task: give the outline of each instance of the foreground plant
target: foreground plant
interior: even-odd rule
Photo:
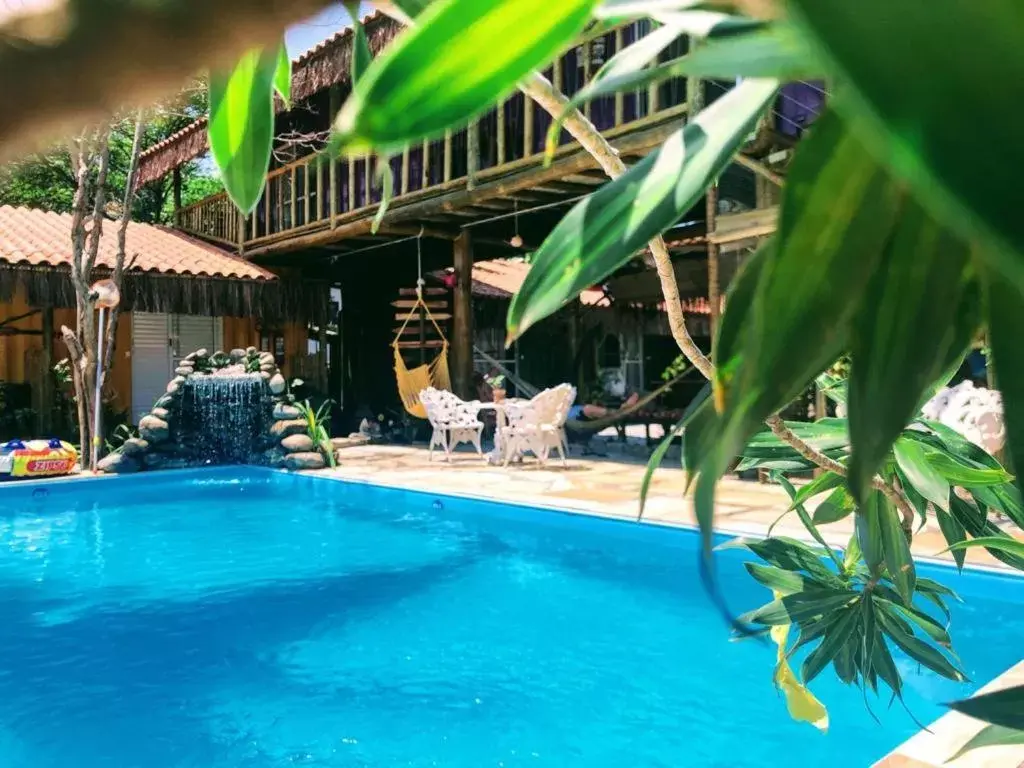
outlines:
[[[921,404],[982,331],[991,339],[992,357],[1006,405],[1010,455],[1024,456],[1024,360],[1016,342],[1024,323],[1024,229],[1007,193],[994,203],[990,190],[1010,190],[1024,147],[1013,135],[1015,84],[1024,73],[1013,33],[1023,20],[1018,2],[992,0],[983,15],[964,4],[936,10],[908,0],[744,2],[739,5],[772,10],[773,22],[691,8],[693,0],[574,0],[542,9],[539,26],[509,23],[523,5],[515,0],[399,0],[392,4],[413,27],[359,74],[352,96],[337,118],[336,151],[384,153],[465,123],[494,104],[515,84],[555,114],[615,180],[577,204],[533,256],[530,275],[508,313],[509,341],[627,262],[648,243],[658,267],[674,337],[689,361],[711,381],[708,395],[680,424],[703,540],[701,570],[709,592],[740,634],[758,634],[770,626],[794,629],[775,633],[783,652],[775,678],[799,699],[787,661],[797,648],[811,649],[802,667],[804,685],[830,663],[843,681],[874,690],[884,683],[898,698],[902,683],[889,644],[941,675],[962,680],[946,627],[922,606],[926,601],[945,616],[949,590],[917,576],[909,550],[916,524],[933,512],[954,553],[976,541],[1015,568],[1024,563],[987,516],[996,509],[1022,524],[1020,494],[999,462],[957,436],[916,418]],[[803,77],[836,83],[834,103],[799,148],[787,178],[779,229],[736,277],[714,336],[715,367],[687,334],[678,305],[678,290],[661,234],[685,216],[736,154],[772,104],[781,81]],[[717,583],[712,544],[715,485],[739,455],[746,466],[825,470],[813,484],[793,493],[793,509],[822,549],[776,538],[745,545],[766,562],[751,573],[778,596],[770,604],[738,618],[729,614]],[[681,75],[745,80],[669,138],[659,150],[629,170],[573,106],[587,99]],[[589,26],[647,18],[666,27],[616,55],[572,105],[536,72]],[[834,361],[851,355],[850,381],[829,387],[845,404],[848,420],[821,420],[810,427],[784,423],[777,414]],[[816,525],[853,514],[857,535],[840,556],[827,547]],[[676,36],[705,41],[688,56],[647,67]],[[1024,698],[1017,688],[989,707],[982,696],[973,707],[974,716],[993,717]],[[245,209],[266,169],[256,164],[239,171],[250,175],[237,202]],[[1024,707],[1019,706],[997,722],[1001,728],[1024,728]],[[451,65],[482,49],[491,52],[485,67]],[[830,497],[810,516],[802,502],[826,490]],[[970,102],[972,109],[948,110],[954,94]],[[994,78],[992,89],[977,91],[978,73]],[[965,51],[949,56],[949,39],[965,40]],[[270,62],[257,82],[266,93]]]
[[[309,399],[295,404],[301,413],[300,418],[306,422],[306,428],[307,436],[311,439],[316,450],[321,453],[331,468],[335,468],[337,464],[329,432],[330,416],[333,405],[332,400],[325,400],[318,409],[314,410],[311,406]]]

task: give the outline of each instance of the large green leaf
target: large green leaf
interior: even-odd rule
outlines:
[[[951,497],[950,511],[953,516],[965,529],[972,538],[976,539],[992,537],[1002,541],[1013,541],[1012,537],[987,518],[985,513],[972,504],[961,499],[954,493]],[[987,551],[995,558],[1018,570],[1024,570],[1024,559],[1013,552],[1003,548],[986,547]]]
[[[936,508],[935,513],[939,524],[940,530],[947,544],[951,545],[952,553],[959,570],[963,568],[965,557],[965,552],[959,548],[953,548],[952,545],[955,545],[966,540],[966,532],[963,526],[948,511]]]
[[[292,76],[291,63],[285,43],[282,41],[278,48],[278,57],[274,77],[274,88],[281,97],[287,107],[291,108],[291,82]]]
[[[908,539],[902,530],[899,512],[892,505],[885,503],[879,510],[879,525],[884,559],[889,576],[904,601],[908,604],[912,603],[916,580],[916,573]]]
[[[857,510],[855,520],[855,531],[857,535],[857,540],[864,557],[864,561],[873,576],[879,575],[884,561],[885,553],[882,535],[882,516],[889,513],[889,509],[882,494],[877,491],[870,493],[864,503]]]
[[[648,241],[674,224],[699,201],[708,185],[724,170],[776,93],[777,82],[751,79],[731,90],[624,175],[600,189],[572,208],[534,254],[530,271],[510,307],[507,322],[510,341],[516,339],[532,325],[552,313],[625,263]]]
[[[226,190],[234,203],[245,214],[251,213],[262,195],[272,150],[274,119],[273,95],[275,74],[278,69],[278,49],[256,49],[245,53],[230,72],[215,71],[211,73],[209,87],[210,111],[208,130],[210,148]]]
[[[798,504],[802,504],[815,496],[835,488],[843,484],[843,477],[835,472],[828,471],[823,473],[809,483],[801,487],[795,494],[791,496],[792,500],[790,508],[795,508]]]
[[[835,489],[823,502],[816,507],[813,513],[813,520],[815,524],[828,524],[846,518],[855,510],[855,502],[845,487]]]
[[[995,550],[1015,555],[1024,559],[1024,541],[1020,541],[1009,537],[997,537],[987,536],[965,541],[956,542],[949,547],[950,550],[955,552],[977,547],[983,547],[990,551]]]
[[[1020,341],[1024,332],[1024,291],[1002,279],[998,274],[985,273],[985,291],[987,300],[989,337],[992,353],[992,361],[998,386],[1003,395],[1004,413],[1011,464],[1016,470],[1024,466],[1024,356],[1021,352]],[[1018,474],[1017,486],[1024,489],[1024,484]]]
[[[905,201],[885,253],[885,268],[876,273],[867,291],[872,299],[863,305],[853,325],[851,376],[849,380],[849,417],[852,448],[848,479],[853,496],[862,498],[897,437],[916,413],[923,394],[948,366],[950,357],[961,357],[978,323],[976,284],[969,282],[970,263],[966,246],[912,201]]]
[[[556,4],[547,0],[437,0],[418,16],[416,25],[406,30],[385,53],[374,60],[337,117],[334,126],[344,151],[356,155],[370,150],[397,151],[407,144],[442,134],[445,129],[468,121],[505,97],[525,75],[549,62],[582,30],[596,4],[596,0],[562,0]]]
[[[369,47],[369,43],[365,28],[356,11],[353,15],[353,44],[351,62],[351,78],[353,83],[358,83],[368,70],[372,61],[372,55]]]
[[[927,460],[923,447],[914,441],[901,436],[893,446],[893,452],[899,469],[920,495],[942,509],[949,511],[950,484]]]
[[[767,625],[780,625],[803,622],[818,616],[825,616],[857,599],[857,593],[841,590],[820,589],[793,594],[773,601],[741,617],[741,621]]]
[[[741,419],[740,435],[792,400],[847,347],[849,325],[863,299],[869,279],[880,263],[885,234],[898,211],[895,193],[885,174],[869,159],[861,145],[832,112],[824,114],[798,150],[790,172],[775,245],[763,270],[754,298],[749,306],[726,305],[725,316],[734,311],[744,315],[743,331],[735,335],[737,346],[730,346],[720,337],[716,350],[718,362],[716,402],[722,403],[732,419]]]
[[[1024,744],[1024,730],[1020,730],[991,724],[984,727],[959,749],[955,754],[948,758],[947,762],[955,761],[968,752],[975,749],[991,746],[1007,746]]]
[[[827,452],[844,449],[850,444],[846,420],[829,418],[813,422],[784,422],[785,427],[801,440],[819,452]],[[801,456],[796,450],[777,436],[768,428],[753,435],[741,451],[742,456],[755,458],[778,459],[791,459]]]
[[[935,648],[907,631],[900,621],[885,609],[881,604],[877,604],[875,614],[876,619],[888,637],[905,653],[917,662],[944,677],[959,682],[963,682],[967,680],[966,674]]]
[[[1024,686],[1018,686],[975,696],[971,698],[950,703],[950,708],[976,719],[1009,728],[1024,729]]]
[[[805,28],[851,93],[840,106],[868,139],[873,151],[905,179],[939,219],[957,229],[968,241],[994,244],[981,255],[1005,276],[1024,287],[1024,221],[1017,206],[1018,169],[1024,165],[1024,144],[1018,139],[1019,85],[1024,79],[1024,58],[1020,54],[1019,30],[1024,26],[1024,5],[1016,0],[987,0],[982,11],[973,3],[945,3],[941,6],[908,0],[861,0],[857,2],[794,0],[786,5],[791,17]],[[958,40],[956,54],[951,56],[950,40]]]
[[[810,683],[828,663],[834,660],[849,638],[862,613],[859,605],[855,603],[826,615],[826,627],[822,641],[805,659],[801,669],[801,679],[805,685]]]
[[[775,567],[747,561],[744,566],[753,578],[769,589],[784,596],[805,591],[808,583],[804,576],[797,572],[789,571]]]
[[[835,563],[837,570],[841,568],[841,563],[832,548],[823,538],[803,504],[798,498],[799,494],[789,480],[780,474],[776,479],[790,497],[793,503],[792,508],[797,512],[798,516],[808,533],[824,550]]]

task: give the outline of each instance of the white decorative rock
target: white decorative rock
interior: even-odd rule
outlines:
[[[140,420],[139,426],[139,430],[141,437],[151,443],[157,443],[165,441],[170,436],[170,431],[168,423],[152,415],[147,415]]]
[[[102,472],[113,474],[128,474],[137,472],[142,468],[137,459],[123,452],[109,455],[98,462],[97,467]]]
[[[277,373],[268,381],[271,392],[276,395],[284,393],[287,385],[283,376],[279,373]]]
[[[172,381],[168,383],[166,390],[168,394],[174,394],[179,390],[181,385],[185,382],[185,377],[181,376],[176,376]]]
[[[139,438],[129,438],[123,443],[121,453],[126,456],[138,456],[146,453],[149,448],[149,443],[145,439]]]
[[[298,419],[302,416],[300,409],[294,406],[282,403],[275,405],[273,411],[273,417],[278,420],[293,420]]]

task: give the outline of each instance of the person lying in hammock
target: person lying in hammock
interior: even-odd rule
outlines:
[[[569,409],[568,420],[582,422],[600,420],[617,415],[620,411],[630,412],[640,399],[640,395],[634,392],[625,400],[619,408],[615,409],[594,403],[574,405]]]

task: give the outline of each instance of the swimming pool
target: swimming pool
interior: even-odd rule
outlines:
[[[101,480],[0,487],[0,766],[7,768],[278,768],[288,766],[664,766],[869,765],[917,729],[898,704],[874,703],[881,727],[866,713],[859,691],[843,688],[828,670],[813,685],[830,709],[832,729],[828,736],[790,720],[771,683],[773,649],[753,642],[732,643],[697,582],[696,539],[692,532],[256,470],[222,469]],[[1024,579],[922,565],[922,570],[959,589],[969,601],[954,608],[954,637],[968,672],[980,685],[1020,659]],[[903,661],[908,705],[924,723],[941,713],[939,704],[972,690],[925,674]],[[726,590],[737,610],[759,605],[768,594],[742,572],[742,552],[726,551],[721,564]]]

